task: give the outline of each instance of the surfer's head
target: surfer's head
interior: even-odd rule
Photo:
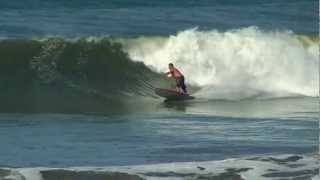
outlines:
[[[168,67],[170,68],[168,69],[173,69],[174,67],[173,63],[169,63]]]

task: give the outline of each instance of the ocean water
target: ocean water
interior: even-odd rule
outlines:
[[[160,1],[150,0],[130,1],[126,0],[110,1],[96,0],[92,1],[76,0],[69,1],[55,0],[36,0],[16,1],[0,0],[0,180],[71,180],[88,179],[92,180],[111,179],[191,179],[244,180],[293,179],[314,180],[319,179],[319,45],[318,25],[319,3],[313,0],[302,1],[294,0],[243,0]],[[174,83],[163,75],[171,61],[185,74],[188,91],[197,98],[187,101],[166,101],[154,94],[154,87],[172,87]]]
[[[236,29],[251,26],[258,26],[265,30],[289,30],[300,33],[313,33],[318,32],[318,1],[312,0],[301,1],[299,0],[273,0],[269,1],[259,0],[246,0],[242,1],[232,0],[228,0],[224,1],[220,0],[202,0],[198,1],[192,0],[185,1],[181,0],[148,1],[144,0],[132,1],[128,0],[112,1],[95,0],[91,1],[77,0],[67,1],[59,0],[58,1],[48,0],[43,1],[35,0],[15,1],[3,0],[0,3],[0,18],[1,26],[0,37],[11,37],[15,38],[28,37],[36,37],[59,36],[68,37],[110,35],[170,35],[183,30],[196,27],[209,30],[216,29],[223,30]]]

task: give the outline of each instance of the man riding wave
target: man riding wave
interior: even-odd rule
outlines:
[[[168,77],[174,78],[176,82],[176,87],[179,92],[187,93],[185,82],[185,79],[183,75],[178,69],[174,67],[173,63],[169,63],[169,72],[164,73],[168,76],[168,75],[172,75]]]

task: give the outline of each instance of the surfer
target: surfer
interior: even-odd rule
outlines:
[[[176,87],[179,92],[182,92],[187,93],[185,82],[185,79],[183,75],[178,69],[174,67],[173,63],[169,63],[169,72],[165,73],[167,76],[170,75],[171,75],[170,77],[175,79],[176,83]]]

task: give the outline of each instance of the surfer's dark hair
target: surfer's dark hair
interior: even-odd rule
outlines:
[[[173,63],[169,63],[169,66],[174,66]]]

